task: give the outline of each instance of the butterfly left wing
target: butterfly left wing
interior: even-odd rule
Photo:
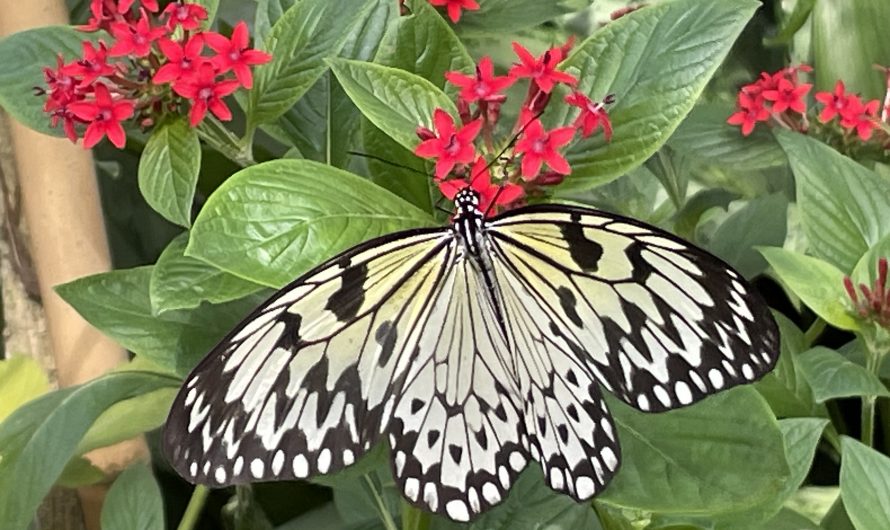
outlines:
[[[567,206],[539,205],[508,212],[492,220],[488,229],[496,268],[511,279],[505,282],[509,289],[520,290],[529,320],[542,328],[541,337],[556,356],[569,351],[571,359],[586,363],[598,382],[628,404],[642,411],[657,412],[689,405],[717,391],[756,380],[771,370],[778,358],[779,333],[768,308],[755,290],[732,268],[714,256],[658,228],[606,212]]]
[[[217,486],[265,480],[297,478],[332,472],[353,463],[380,438],[410,363],[411,325],[427,308],[428,300],[440,289],[455,244],[448,229],[421,229],[379,238],[353,248],[294,281],[265,302],[224,339],[192,371],[173,404],[164,431],[164,450],[174,468],[189,481]]]

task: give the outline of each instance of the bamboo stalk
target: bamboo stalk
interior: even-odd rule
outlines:
[[[126,359],[125,351],[89,325],[53,291],[53,287],[80,277],[110,270],[111,262],[102,215],[93,161],[90,153],[64,139],[45,136],[11,120],[10,128],[21,195],[21,207],[30,235],[30,246],[42,301],[46,314],[58,382],[63,387],[82,383],[102,375]],[[30,28],[69,22],[65,0],[0,0],[0,35],[4,36]],[[114,446],[94,451],[86,456],[98,467],[111,475],[137,459],[147,458],[148,452],[144,439],[138,438]],[[99,529],[99,518],[106,485],[79,489],[87,529]]]

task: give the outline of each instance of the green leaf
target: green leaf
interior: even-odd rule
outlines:
[[[195,222],[186,254],[204,260],[226,271],[254,282],[279,288],[321,261],[368,239],[403,229],[431,225],[430,216],[387,191],[353,174],[308,160],[277,160],[247,168],[230,177],[208,200]]]
[[[871,288],[877,279],[878,271],[878,263],[881,258],[885,258],[890,259],[890,234],[884,237],[867,251],[858,262],[850,275],[854,285],[864,284]]]
[[[774,369],[760,380],[754,386],[767,401],[777,417],[814,416],[820,414],[813,398],[812,392],[805,377],[799,373],[798,362],[798,355],[806,348],[803,332],[797,326],[781,313],[773,312],[780,331],[780,354],[779,359]]]
[[[562,65],[580,79],[576,89],[599,101],[609,94],[616,94],[616,103],[608,110],[615,130],[610,144],[601,133],[574,143],[566,153],[574,171],[563,185],[573,188],[588,188],[613,180],[646,160],[668,139],[690,110],[740,32],[760,4],[749,0],[716,0],[703,3],[698,0],[675,0],[645,7],[608,24],[582,43]],[[574,110],[558,122],[567,125],[578,113]]]
[[[727,125],[726,120],[733,111],[733,106],[729,103],[703,103],[695,106],[666,143],[677,152],[699,162],[728,168],[737,171],[751,171],[780,166],[787,164],[787,157],[769,130],[765,128],[756,128],[747,138],[740,135],[738,127]]]
[[[661,414],[648,414],[637,411],[613,399],[607,399],[618,426],[622,450],[622,465],[617,475],[598,500],[617,507],[663,513],[716,513],[739,510],[763,502],[781,491],[789,475],[781,432],[772,413],[761,397],[752,388],[738,388],[712,396],[697,405]]]
[[[188,370],[242,318],[258,300],[249,299],[235,303],[213,306],[205,306],[193,311],[169,311],[159,316],[153,315],[149,293],[149,284],[153,267],[140,267],[132,269],[118,270],[86,277],[56,287],[57,293],[91,324],[126,348],[166,369],[181,374]]]
[[[192,3],[202,5],[207,11],[207,19],[201,22],[201,29],[209,29],[215,20],[219,5],[219,0],[189,0],[189,3]]]
[[[256,0],[257,5],[254,22],[254,30],[255,46],[261,47],[275,22],[277,22],[286,11],[295,4],[297,0]]]
[[[302,0],[291,7],[275,23],[263,44],[264,49],[273,55],[272,61],[257,68],[254,88],[249,92],[248,123],[255,125],[274,121],[292,107],[326,70],[325,59],[336,56],[350,35],[353,26],[366,15],[368,4],[357,5],[354,0]]]
[[[767,528],[770,530],[821,530],[821,527],[803,515],[788,508],[782,508],[779,513],[764,524],[761,528]]]
[[[171,405],[178,391],[178,387],[162,388],[120,401],[112,405],[99,416],[80,441],[75,451],[77,455],[82,455],[94,449],[106,447],[131,438],[159,427],[164,423]]]
[[[890,233],[890,186],[877,174],[815,139],[795,133],[781,130],[776,132],[779,141],[788,156],[796,180],[797,198],[801,213],[802,224],[814,255],[830,262],[846,273],[850,272],[856,263],[869,248]]]
[[[890,397],[890,392],[877,377],[865,368],[850,361],[835,351],[821,346],[817,346],[799,356],[798,360],[801,371],[808,381],[817,402],[824,402],[831,399],[860,396],[877,396]]]
[[[34,96],[34,86],[44,86],[43,67],[55,68],[57,54],[61,54],[65,62],[81,56],[83,40],[96,41],[103,33],[89,34],[80,32],[69,26],[46,26],[16,33],[0,40],[0,63],[3,67],[0,71],[0,107],[26,126],[42,133],[57,136],[64,136],[61,126],[54,129],[50,127],[50,118],[43,110],[45,97]]]
[[[844,274],[830,263],[819,259],[779,248],[761,248],[761,252],[783,283],[811,309],[827,322],[839,328],[854,331],[859,328],[859,323],[850,313],[846,305],[847,295],[843,286]]]
[[[21,407],[0,425],[0,527],[14,529],[27,527],[39,504],[70,460],[80,440],[98,416],[114,403],[165,387],[178,386],[178,379],[149,373],[123,372],[107,375],[85,384],[60,390],[41,397]]]
[[[152,270],[150,281],[150,297],[153,314],[159,314],[171,310],[196,308],[204,301],[216,304],[235,300],[261,290],[262,286],[223,271],[203,261],[184,255],[190,234],[184,233],[175,238],[162,253]]]
[[[150,206],[165,218],[173,223],[186,227],[190,227],[192,206],[201,163],[201,149],[197,133],[188,123],[184,116],[166,122],[153,131],[140,158],[138,172],[138,179],[140,191]]]
[[[8,359],[0,360],[0,394],[3,398],[0,402],[0,421],[2,421],[21,405],[50,390],[50,386],[47,377],[39,363],[35,359],[28,357],[16,357]]]
[[[413,149],[419,142],[415,131],[420,124],[431,128],[433,112],[436,108],[442,108],[454,116],[458,115],[455,105],[439,88],[420,76],[401,70],[371,63],[341,59],[328,59],[328,63],[347,94],[366,117],[376,126],[407,149]]]
[[[887,522],[890,521],[890,493],[890,458],[859,442],[848,437],[842,437],[842,458],[840,474],[841,495],[848,514],[857,530],[872,530],[886,527]]]
[[[890,20],[890,4],[884,0],[846,0],[841,2],[817,1],[812,14],[812,42],[816,89],[821,90],[832,90],[838,79],[842,79],[850,92],[862,92],[864,99],[883,98],[885,91],[884,75],[873,68],[873,64],[890,65],[890,42],[887,38],[883,21]],[[846,31],[854,26],[857,31]]]
[[[105,473],[100,469],[92,464],[87,458],[76,456],[68,462],[56,481],[55,485],[70,488],[77,488],[83,486],[94,484],[107,480]]]
[[[118,476],[112,485],[103,504],[101,515],[101,530],[165,530],[163,502],[160,489],[150,469],[144,463],[134,463]]]
[[[746,278],[752,278],[764,271],[768,265],[755,246],[781,246],[785,240],[787,228],[787,215],[788,199],[780,194],[774,194],[759,197],[750,201],[741,209],[730,215],[717,229],[706,248],[725,260],[739,271]]]
[[[589,6],[594,0],[554,0],[543,2],[536,0],[485,0],[479,3],[481,9],[474,11],[463,10],[459,23],[455,26],[462,33],[502,33],[506,31],[514,32],[521,29],[533,27],[563,15],[579,11]],[[442,15],[447,16],[443,10]]]

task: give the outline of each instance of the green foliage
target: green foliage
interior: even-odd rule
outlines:
[[[573,171],[557,188],[534,188],[528,202],[572,201],[644,220],[682,236],[726,261],[752,280],[774,309],[781,336],[781,353],[775,369],[756,384],[718,394],[692,406],[662,414],[644,414],[607,395],[621,442],[623,465],[609,486],[588,504],[551,491],[534,462],[521,475],[504,501],[468,525],[433,516],[408,505],[395,483],[385,443],[337,474],[300,482],[300,502],[270,501],[261,488],[240,487],[215,493],[213,523],[230,528],[389,530],[616,530],[879,529],[890,525],[887,415],[890,335],[851,302],[843,281],[873,286],[881,257],[890,257],[890,160],[883,151],[860,157],[851,134],[829,145],[818,139],[834,129],[811,118],[807,135],[761,124],[746,138],[726,122],[739,86],[778,67],[768,56],[813,57],[817,89],[830,89],[839,77],[869,97],[882,98],[885,80],[871,63],[888,65],[890,10],[882,0],[776,2],[773,14],[752,0],[665,0],[609,21],[609,12],[625,2],[485,0],[454,24],[427,0],[409,0],[403,13],[395,0],[260,0],[244,3],[202,0],[213,26],[224,33],[242,17],[252,18],[254,46],[272,53],[272,61],[255,69],[254,89],[240,95],[231,131],[217,121],[192,129],[183,116],[166,118],[148,132],[131,131],[128,153],[97,152],[102,168],[124,168],[106,189],[109,219],[126,218],[131,225],[169,227],[149,265],[83,277],[55,288],[82,317],[135,355],[125,368],[80,386],[52,391],[34,363],[18,359],[0,361],[0,528],[25,529],[51,486],[77,487],[106,479],[83,454],[161,427],[184,375],[264,297],[344,249],[399,230],[437,225],[441,194],[429,176],[433,164],[414,155],[418,126],[430,127],[436,107],[458,118],[457,87],[444,79],[449,70],[474,75],[480,53],[490,54],[500,75],[515,62],[509,41],[524,43],[536,55],[574,35],[578,40],[560,68],[578,78],[577,90],[598,101],[614,94],[608,113],[615,130],[610,142],[599,132],[564,149]],[[68,27],[49,27],[15,34],[0,41],[0,106],[28,127],[57,135],[31,88],[42,83],[42,67],[78,55],[84,35]],[[172,480],[160,454],[153,454],[157,472],[137,462],[115,480],[102,513],[102,529],[160,529],[177,517],[160,493]],[[556,86],[542,120],[547,128],[572,124],[579,110],[564,103],[569,87]],[[518,105],[504,105],[488,158],[509,146]],[[840,462],[839,499],[807,503],[815,487],[835,477]],[[126,182],[154,213],[148,218],[119,197]],[[197,488],[182,528],[194,525],[207,491]],[[509,102],[525,97],[525,83],[507,91]],[[759,47],[762,41],[776,48],[774,55]],[[243,167],[220,163],[223,156]]]

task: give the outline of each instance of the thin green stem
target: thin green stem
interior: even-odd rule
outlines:
[[[243,140],[239,139],[220,122],[215,117],[208,115],[197,127],[198,134],[207,144],[231,160],[242,167],[247,167],[255,164],[252,154],[253,129],[249,129]]]
[[[875,408],[876,396],[863,396],[862,400],[861,421],[862,425],[861,434],[861,442],[870,447],[873,445],[874,437],[874,426]]]
[[[366,483],[366,487],[370,492],[374,500],[380,516],[387,530],[398,530],[398,529],[390,513],[377,490],[375,484],[368,475],[364,475],[363,477]]]
[[[827,324],[825,320],[818,316],[816,319],[806,331],[804,335],[804,343],[807,348],[811,347],[825,329]]]
[[[402,530],[429,530],[431,523],[431,519],[430,514],[415,507],[403,499],[402,502],[402,515],[401,519],[402,523]]]
[[[180,530],[192,530],[196,525],[206,502],[210,490],[206,486],[198,485],[194,489],[184,514],[177,529]]]

